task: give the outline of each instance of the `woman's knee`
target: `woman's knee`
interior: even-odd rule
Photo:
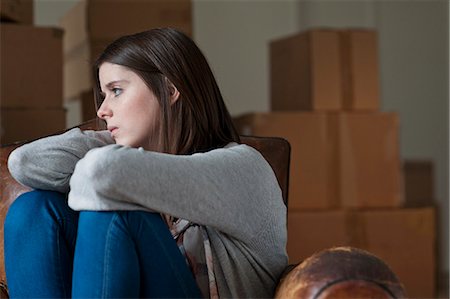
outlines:
[[[57,219],[68,210],[66,196],[61,193],[51,191],[39,190],[35,190],[19,195],[9,208],[5,220],[5,232],[8,228],[13,227],[18,228],[24,226],[26,227],[31,221],[44,221],[47,219]]]
[[[167,226],[159,213],[136,211],[81,211],[80,213],[78,230],[79,234],[92,234],[96,235],[99,233],[103,234],[107,231],[112,229],[117,232],[120,231],[127,235],[133,235],[138,234],[144,230],[149,230],[145,228],[152,227],[152,233],[166,231],[162,233],[169,233],[169,230]]]

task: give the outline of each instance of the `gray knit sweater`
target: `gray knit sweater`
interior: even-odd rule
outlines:
[[[69,192],[69,206],[75,210],[152,210],[188,220],[206,226],[213,252],[214,268],[220,296],[224,298],[263,297],[272,297],[279,277],[287,264],[286,243],[286,210],[276,178],[270,166],[258,151],[248,146],[232,143],[223,148],[190,155],[171,155],[116,145],[107,131],[84,131],[73,129],[64,134],[40,139],[16,149],[9,157],[8,166],[13,177],[22,184],[33,188]]]

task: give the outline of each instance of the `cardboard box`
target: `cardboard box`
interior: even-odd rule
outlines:
[[[157,0],[147,1],[137,0],[121,1],[93,0],[82,0],[61,19],[61,27],[65,30],[64,43],[64,99],[69,100],[76,99],[80,93],[92,87],[92,73],[91,66],[96,59],[106,46],[121,36],[159,27],[174,27],[192,36],[192,17],[190,0]],[[116,18],[111,23],[111,16],[116,14],[120,11],[120,17]]]
[[[405,160],[403,163],[403,167],[405,186],[405,206],[410,207],[420,207],[433,205],[435,200],[434,189],[434,175],[433,162],[429,160]]]
[[[338,143],[337,147],[338,159],[339,194],[341,205],[345,207],[360,208],[391,207],[401,207],[404,202],[404,194],[399,145],[399,123],[398,114],[391,112],[350,112],[330,114],[330,121],[338,126]]]
[[[83,92],[80,97],[81,104],[82,120],[83,122],[91,120],[97,117],[96,113],[97,109],[95,103],[93,91],[89,90],[90,91]]]
[[[63,34],[62,30],[55,28],[34,27],[26,25],[6,24],[0,25],[0,37],[1,47],[0,58],[1,62],[0,67],[0,83],[1,87],[0,92],[0,104],[2,108],[58,108],[62,107],[62,38]]]
[[[375,111],[379,110],[380,85],[379,80],[378,52],[377,33],[373,30],[365,30],[353,29],[349,30],[313,29],[274,41],[270,43],[271,81],[271,107],[273,111],[294,110],[364,110]]]
[[[271,86],[271,107],[273,111],[292,110],[339,110],[342,106],[343,97],[342,82],[341,49],[339,41],[339,33],[334,30],[311,30],[270,42]]]
[[[13,22],[30,25],[34,23],[34,0],[0,0],[0,18],[2,22]]]
[[[343,82],[343,109],[348,110],[379,110],[380,103],[380,94],[379,71],[377,33],[373,30],[345,30],[340,32],[342,60]]]
[[[244,135],[267,136],[276,136],[286,138],[291,144],[291,153],[288,204],[290,209],[323,209],[339,206],[338,197],[336,153],[336,140],[337,135],[334,128],[329,126],[327,113],[321,112],[310,113],[304,112],[273,112],[271,113],[254,113],[235,118],[234,122],[240,134]]]
[[[289,196],[289,210],[325,209],[344,207],[360,208],[379,207],[400,207],[403,202],[403,192],[398,143],[398,116],[394,113],[375,112],[371,113],[281,112],[247,114],[234,119],[235,124],[240,134],[262,136],[278,136],[287,139],[291,145],[291,154]]]
[[[288,217],[288,243],[287,247],[290,263],[298,263],[318,251],[335,246],[352,246],[366,250],[376,255],[386,262],[405,286],[409,298],[434,298],[436,283],[435,271],[436,267],[436,248],[435,213],[432,208],[424,208],[420,209],[398,209],[358,211],[342,210],[311,212],[290,211]]]
[[[63,108],[47,109],[8,109],[2,108],[0,111],[0,144],[3,145],[9,144],[18,141],[24,141],[42,137],[60,132],[65,129],[65,122],[66,112]]]

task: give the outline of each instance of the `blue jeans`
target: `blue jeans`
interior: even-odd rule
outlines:
[[[138,211],[92,212],[87,211],[77,212],[70,209],[67,204],[67,196],[56,192],[36,190],[19,196],[9,209],[4,226],[6,275],[11,298],[17,297],[76,298],[125,298],[149,297],[166,298],[199,298],[201,295],[194,278],[160,214]]]

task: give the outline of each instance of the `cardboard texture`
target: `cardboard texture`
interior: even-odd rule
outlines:
[[[373,30],[345,30],[340,32],[341,52],[342,57],[343,85],[344,96],[343,97],[343,109],[348,110],[379,110],[379,103],[380,93],[378,53],[377,33]]]
[[[0,92],[0,104],[2,108],[58,108],[62,106],[62,30],[55,28],[35,27],[26,25],[6,24],[0,25],[0,42],[2,46],[0,53],[0,83],[1,87]]]
[[[92,87],[91,65],[106,46],[117,38],[121,36],[159,27],[174,27],[192,36],[192,17],[190,0],[173,0],[169,1],[157,0],[148,1],[136,0],[123,1],[93,0],[82,0],[61,19],[60,24],[65,31],[64,42],[64,54],[65,58],[64,69],[64,99],[68,100],[77,98],[81,92]],[[111,16],[116,14],[120,11],[120,17],[111,22]]]
[[[0,144],[3,145],[9,144],[18,141],[24,141],[37,138],[56,133],[65,129],[65,122],[66,112],[63,108],[47,109],[8,109],[2,108],[0,111]]]
[[[379,107],[379,75],[377,35],[376,31],[355,29],[349,30],[313,29],[270,42],[271,84],[271,107],[273,111],[298,110],[314,110],[318,111],[341,110],[360,110],[377,111]]]
[[[84,122],[93,119],[97,117],[96,113],[97,109],[96,110],[94,96],[92,89],[88,91],[84,92],[81,94],[80,101],[81,99],[82,121]]]
[[[419,209],[396,209],[359,211],[343,210],[309,212],[289,211],[288,222],[288,243],[287,247],[290,263],[298,263],[318,251],[335,246],[351,246],[367,250],[384,260],[397,275],[406,288],[408,298],[434,298],[436,285],[435,271],[436,267],[436,247],[435,212],[433,208],[423,208]]]
[[[13,22],[23,24],[32,25],[34,22],[34,0],[0,0],[0,18],[2,22]]]
[[[270,113],[252,113],[233,119],[240,134],[262,136],[278,136],[287,139],[291,145],[290,184],[289,189],[289,210],[327,209],[343,207],[350,208],[399,207],[403,204],[403,194],[398,142],[398,116],[394,113],[375,112],[371,113],[280,112]]]
[[[405,160],[403,163],[403,167],[405,186],[405,206],[410,207],[420,207],[433,205],[435,200],[434,189],[434,175],[433,162],[429,160]]]
[[[330,120],[338,126],[338,143],[337,147],[339,170],[338,176],[339,180],[339,195],[342,206],[356,208],[399,207],[404,204],[404,195],[399,146],[399,122],[397,113],[380,112],[336,113],[330,115]]]
[[[297,112],[275,112],[271,113],[252,113],[233,120],[240,134],[262,136],[276,136],[285,138],[290,142],[291,148],[290,176],[289,187],[289,209],[323,209],[338,206],[337,191],[336,169],[334,153],[336,148],[335,134],[329,131],[333,129],[328,126],[326,114],[319,112],[315,113]]]
[[[270,47],[271,79],[271,107],[273,111],[292,110],[339,110],[342,106],[341,57],[338,32],[330,30],[312,30],[271,42]]]

